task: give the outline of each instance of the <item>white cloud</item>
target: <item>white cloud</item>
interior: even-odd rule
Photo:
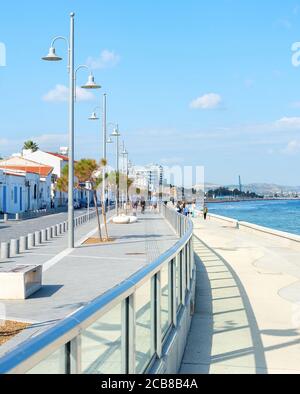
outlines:
[[[283,128],[287,130],[299,130],[300,128],[300,117],[284,117],[275,122],[275,126],[278,128]]]
[[[209,93],[197,98],[190,103],[190,107],[193,109],[200,109],[204,110],[209,109],[215,109],[219,108],[222,102],[222,98],[219,94],[213,93]]]
[[[107,50],[103,50],[98,58],[89,57],[86,62],[89,67],[93,69],[102,69],[114,67],[119,63],[121,58],[118,54],[113,51]]]
[[[295,154],[300,153],[300,140],[291,140],[283,151],[283,153],[290,155],[294,155]]]
[[[69,88],[64,85],[57,84],[55,88],[51,90],[43,96],[43,101],[50,102],[67,102],[69,98]],[[95,98],[94,94],[85,89],[83,89],[77,86],[76,89],[76,100],[79,101],[90,101],[95,99]]]
[[[51,146],[63,143],[67,143],[68,139],[68,135],[66,134],[45,134],[35,137],[33,137],[30,139],[41,145],[47,146],[51,145]]]

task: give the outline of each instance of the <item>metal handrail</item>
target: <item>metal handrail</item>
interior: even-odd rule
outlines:
[[[163,265],[169,262],[176,257],[181,250],[187,245],[193,235],[193,222],[174,211],[166,207],[161,207],[164,209],[175,215],[175,218],[180,217],[186,225],[186,229],[185,233],[177,243],[167,251],[158,257],[155,261],[136,273],[128,279],[102,295],[90,303],[59,323],[54,327],[25,342],[9,353],[0,359],[0,374],[14,373],[26,368],[26,364],[30,365],[30,360],[34,358],[35,360],[34,364],[38,364],[62,346],[74,339],[80,332],[107,313],[111,309],[134,292],[140,286],[158,272],[159,272]]]

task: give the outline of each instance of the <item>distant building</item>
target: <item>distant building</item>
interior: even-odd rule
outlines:
[[[161,193],[164,185],[165,185],[164,178],[164,170],[163,166],[158,165],[154,164],[152,164],[145,166],[129,166],[129,175],[134,181],[134,186],[143,190],[146,190],[152,193],[157,193],[157,194]]]

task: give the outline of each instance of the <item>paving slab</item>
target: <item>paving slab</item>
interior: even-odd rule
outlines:
[[[300,307],[299,303],[300,273],[299,244],[286,242],[277,237],[272,238],[261,233],[247,233],[211,220],[195,219],[195,247],[197,267],[196,311],[181,369],[181,373],[215,374],[300,374]]]
[[[19,321],[33,322],[31,328],[24,333],[0,348],[0,356],[24,340],[25,337],[35,335],[52,326],[93,300],[124,281],[141,269],[146,266],[170,248],[178,241],[178,237],[163,217],[157,214],[148,213],[139,218],[137,223],[129,225],[118,225],[109,223],[109,236],[115,240],[109,244],[95,245],[81,245],[72,251],[61,248],[64,240],[60,239],[45,246],[42,250],[30,252],[21,259],[21,263],[28,262],[35,263],[39,261],[44,265],[44,271],[43,288],[33,296],[24,301],[0,301],[5,305],[7,319],[13,319]],[[97,230],[94,222],[94,227],[91,231],[92,223],[76,231],[76,239],[85,239],[84,234],[88,232],[97,236]],[[49,265],[54,255],[55,259],[58,253],[62,258]]]

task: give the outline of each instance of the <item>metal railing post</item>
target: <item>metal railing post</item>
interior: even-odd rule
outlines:
[[[135,298],[135,294],[133,294],[129,296],[128,301],[128,326],[127,324],[128,330],[128,374],[132,374],[131,375],[135,374],[136,368],[136,328],[135,330],[136,324],[136,315]]]
[[[156,325],[156,351],[158,358],[162,358],[162,334],[161,313],[161,271],[156,274]]]

